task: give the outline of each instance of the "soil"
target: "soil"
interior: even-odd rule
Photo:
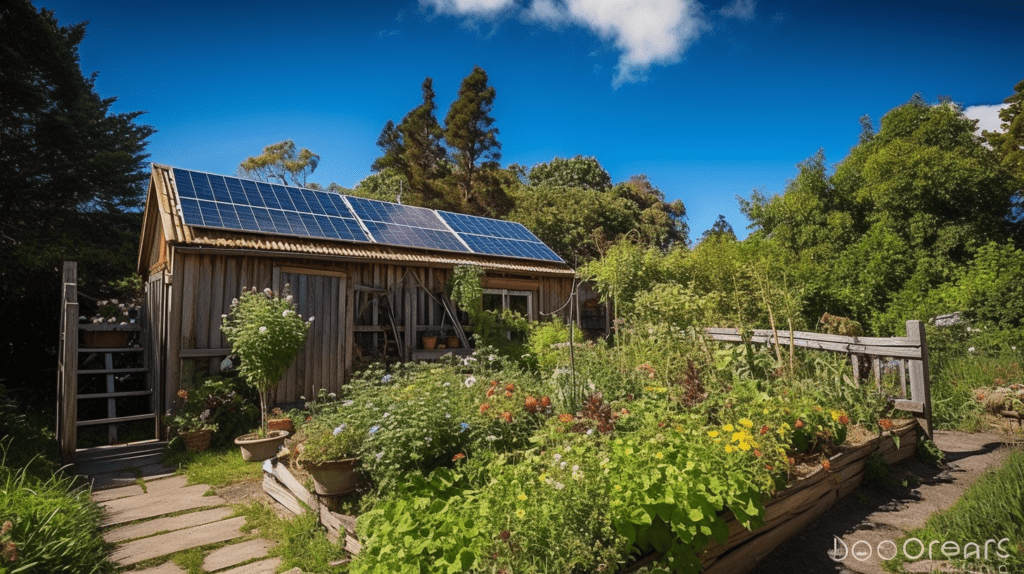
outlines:
[[[838,547],[837,559],[844,557],[843,545],[835,540],[840,539],[849,549],[862,540],[874,550],[885,540],[895,541],[906,532],[922,526],[933,513],[947,508],[957,501],[966,489],[988,469],[998,467],[1008,452],[1008,444],[1015,441],[1014,435],[1000,433],[968,433],[949,431],[936,431],[935,444],[946,453],[947,464],[941,469],[915,458],[909,459],[893,467],[892,481],[886,486],[864,484],[853,493],[840,501],[817,520],[763,559],[753,574],[800,573],[883,574],[882,560],[874,552],[864,559],[856,558],[848,551],[843,561],[833,560],[832,553]],[[892,545],[883,544],[886,559],[890,557]],[[942,568],[944,564],[936,563],[930,567]],[[858,544],[860,551],[868,547],[864,544]]]

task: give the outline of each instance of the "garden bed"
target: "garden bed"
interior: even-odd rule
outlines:
[[[896,426],[891,430],[860,444],[843,447],[842,451],[828,459],[829,469],[819,466],[765,502],[765,525],[754,531],[747,530],[728,511],[724,516],[730,532],[726,544],[712,543],[698,555],[704,571],[709,574],[746,572],[786,540],[807,526],[841,499],[856,490],[864,480],[867,457],[876,451],[889,465],[915,456],[918,434],[916,422],[910,420]],[[336,542],[343,538],[345,550],[354,556],[363,549],[355,534],[356,518],[329,510],[330,502],[309,492],[281,461],[274,459],[264,464],[263,490],[293,513],[300,514],[310,511],[319,514],[321,524],[327,529],[329,538]],[[627,570],[635,570],[661,556],[654,554],[635,563]]]

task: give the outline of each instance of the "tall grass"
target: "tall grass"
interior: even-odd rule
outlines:
[[[98,527],[101,512],[98,506],[91,502],[88,489],[75,487],[72,477],[56,474],[42,480],[29,471],[33,464],[13,468],[6,466],[6,456],[10,443],[0,443],[0,520],[3,524],[0,536],[0,573],[101,573],[116,572],[116,567],[106,559],[105,545]]]
[[[932,516],[922,528],[912,531],[907,538],[916,538],[924,542],[926,547],[932,540],[957,542],[961,547],[960,557],[973,552],[964,545],[974,543],[980,547],[979,556],[968,560],[969,566],[988,566],[988,571],[1011,572],[1024,572],[1024,474],[1024,451],[1016,450],[1010,453],[1002,467],[994,471],[989,471],[967,490],[959,501],[948,509]],[[997,555],[997,547],[994,542],[990,546],[987,560],[984,548],[987,540],[999,541],[1008,538],[999,551],[1010,555],[1004,558]],[[906,557],[899,555],[886,565],[896,569]],[[914,554],[919,549],[913,545],[909,553]],[[940,555],[932,558],[945,559]]]

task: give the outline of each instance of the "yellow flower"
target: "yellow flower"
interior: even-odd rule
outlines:
[[[738,442],[742,440],[743,440],[746,435],[747,434],[741,431],[742,432],[736,432],[732,434],[732,441],[734,442]]]
[[[681,433],[683,432],[683,429],[682,425],[677,425],[674,427],[676,432]]]
[[[543,482],[546,481],[547,478],[546,473],[543,473],[539,475],[539,480]]]
[[[527,500],[528,497],[524,494],[521,493],[517,496],[518,500],[523,501]]]
[[[841,415],[842,414],[835,410],[831,410],[830,413],[833,420],[833,421],[838,422]]]
[[[727,424],[722,427],[722,431],[729,432],[733,432],[734,428],[732,424]]]
[[[751,445],[745,441],[741,441],[738,445],[739,448],[744,451],[749,451],[751,447]]]
[[[734,449],[732,446],[732,445],[727,444],[724,449],[726,453],[731,453],[735,450]]]
[[[763,414],[768,415],[770,412],[768,408],[764,408],[762,412]]]
[[[740,419],[740,423],[743,427],[748,428],[752,428],[753,424],[751,420],[744,418]]]
[[[521,509],[518,509],[515,514],[516,514],[517,517],[522,518],[525,516],[525,511]]]
[[[659,460],[664,458],[663,453],[659,452],[658,451],[655,455],[654,454],[655,458],[659,459]]]
[[[719,436],[719,432],[716,430],[712,430],[707,433],[709,437],[714,438],[718,436]]]
[[[614,487],[616,491],[621,491],[622,489],[623,488],[619,485],[615,485]]]

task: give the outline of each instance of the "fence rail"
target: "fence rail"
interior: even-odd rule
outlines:
[[[860,386],[860,360],[870,360],[876,384],[880,390],[883,366],[882,359],[895,359],[898,365],[901,384],[901,398],[895,401],[895,408],[913,413],[925,435],[932,437],[932,416],[928,354],[924,325],[921,321],[906,321],[907,336],[887,338],[867,337],[857,337],[805,332],[776,331],[765,329],[753,330],[748,342],[781,347],[798,347],[845,354],[850,357],[853,373],[853,384]],[[725,342],[741,343],[745,341],[743,335],[737,328],[705,328],[706,335],[713,340]],[[909,371],[909,398],[906,391]]]

